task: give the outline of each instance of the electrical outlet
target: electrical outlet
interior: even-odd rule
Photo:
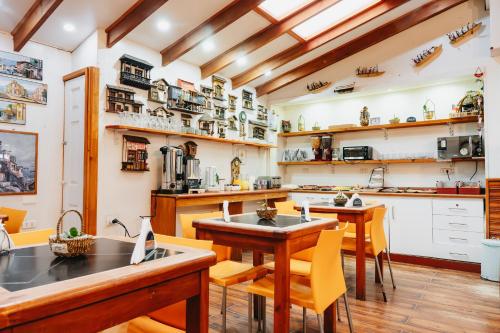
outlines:
[[[447,174],[451,175],[454,174],[454,168],[441,168],[441,173],[446,175]]]
[[[22,225],[22,229],[26,230],[31,229],[37,228],[36,227],[36,220],[25,220]]]
[[[110,225],[114,224],[111,222],[116,218],[120,219],[119,218],[117,215],[106,215],[105,218],[106,225]]]

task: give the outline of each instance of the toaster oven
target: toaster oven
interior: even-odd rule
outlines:
[[[350,147],[343,147],[343,158],[345,161],[364,160],[372,160],[373,158],[373,148],[369,146],[352,146]]]

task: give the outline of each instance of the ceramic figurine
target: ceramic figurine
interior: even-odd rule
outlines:
[[[300,113],[298,120],[298,129],[299,133],[301,131],[305,131],[305,122],[304,117]]]
[[[368,108],[365,106],[364,106],[360,114],[360,125],[363,126],[368,126],[370,123],[370,113],[368,112]]]

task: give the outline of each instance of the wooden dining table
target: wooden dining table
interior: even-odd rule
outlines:
[[[356,227],[356,298],[360,300],[366,300],[366,258],[365,247],[366,243],[365,230],[365,224],[372,220],[374,210],[379,207],[384,207],[384,204],[374,203],[370,203],[361,207],[352,207],[336,206],[328,202],[310,202],[310,212],[325,213],[337,213],[337,219],[341,222],[355,223]],[[383,263],[382,252],[377,259],[381,266]],[[297,205],[294,209],[301,210],[301,206]],[[378,279],[377,273],[375,274],[377,281]]]
[[[273,221],[260,219],[255,212],[246,214],[231,215],[230,222],[225,222],[223,218],[202,219],[193,221],[193,225],[196,229],[196,235],[198,239],[211,240],[216,244],[253,250],[253,261],[254,267],[263,264],[263,253],[274,253],[275,264],[274,317],[274,333],[289,332],[290,306],[290,258],[291,254],[311,247],[316,245],[321,231],[325,229],[333,229],[339,224],[336,219],[313,218],[310,222],[302,221],[300,216],[284,215],[278,215]],[[325,332],[336,332],[336,320],[335,303],[333,303],[325,310],[324,319]]]
[[[182,300],[186,300],[186,332],[208,332],[208,268],[216,262],[215,252],[160,243],[158,248],[147,260],[137,265],[130,265],[130,258],[135,244],[129,239],[98,238],[88,255],[72,258],[60,258],[53,255],[46,244],[15,249],[8,255],[0,256],[0,333],[45,332],[97,332],[159,309]]]

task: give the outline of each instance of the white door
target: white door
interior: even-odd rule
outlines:
[[[85,76],[81,76],[65,82],[65,106],[64,129],[63,191],[63,199],[62,208],[64,211],[73,209],[83,213],[84,165],[85,117]],[[65,222],[78,221],[76,214],[70,214],[65,220]]]

